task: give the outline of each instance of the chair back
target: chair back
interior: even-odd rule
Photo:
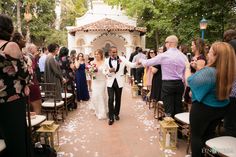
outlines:
[[[62,98],[58,97],[58,93],[57,88],[58,90],[56,83],[40,83],[41,89],[41,95],[43,92],[43,95],[42,112],[46,113],[47,120],[49,120],[49,115],[52,115],[53,120],[57,123],[57,122],[60,118],[63,122],[64,120],[64,110],[65,112],[64,104],[64,100],[63,102]],[[57,115],[60,114],[61,114],[61,116]]]
[[[41,88],[41,92],[45,93],[44,94],[44,101],[53,101],[51,102],[58,100],[59,100],[56,96],[56,83],[40,83]]]

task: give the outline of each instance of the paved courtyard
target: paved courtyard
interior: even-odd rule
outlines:
[[[173,157],[184,157],[186,148],[186,140],[178,140],[178,148],[175,150],[161,150],[158,141],[158,131],[159,125],[157,120],[153,118],[153,109],[149,110],[148,107],[141,98],[132,98],[131,94],[130,85],[127,84],[123,89],[122,101],[120,117],[120,120],[115,122],[112,126],[108,126],[107,120],[98,120],[92,111],[88,109],[89,101],[80,103],[77,110],[70,112],[64,123],[61,125],[60,132],[60,149],[58,153],[58,157]]]

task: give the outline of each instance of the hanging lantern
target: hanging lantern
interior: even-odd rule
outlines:
[[[31,21],[32,19],[32,14],[27,12],[25,13],[24,14],[24,18],[26,21],[27,22]]]
[[[177,140],[177,131],[178,125],[175,123],[173,118],[169,117],[165,117],[163,121],[160,121],[159,139],[159,142],[162,149],[174,149],[176,148]]]
[[[26,6],[26,9],[24,15],[24,19],[25,19],[27,23],[32,20],[32,14],[30,12],[30,4],[29,2]]]

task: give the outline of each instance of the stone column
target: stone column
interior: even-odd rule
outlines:
[[[74,36],[69,33],[68,34],[67,36],[68,40],[68,48],[70,51],[74,49],[75,49],[75,36]]]
[[[134,45],[124,45],[126,50],[126,57],[128,61],[129,59],[131,54],[134,50],[135,46],[134,48]],[[128,66],[127,71],[128,69],[128,73],[130,76],[130,69]]]
[[[130,55],[134,50],[134,45],[124,45],[126,50],[126,54],[125,54],[127,59],[129,59]]]
[[[142,48],[145,49],[146,47],[146,35],[142,35],[144,36],[141,36],[141,43],[140,43]]]

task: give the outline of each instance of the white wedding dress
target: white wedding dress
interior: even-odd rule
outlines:
[[[107,93],[106,82],[106,78],[104,74],[103,75],[103,70],[105,66],[104,62],[103,64],[98,67],[98,72],[94,73],[95,77],[96,78],[92,80],[92,91],[91,104],[90,109],[94,109],[95,111],[95,113],[98,119],[106,119],[107,117],[108,106],[107,103]]]

